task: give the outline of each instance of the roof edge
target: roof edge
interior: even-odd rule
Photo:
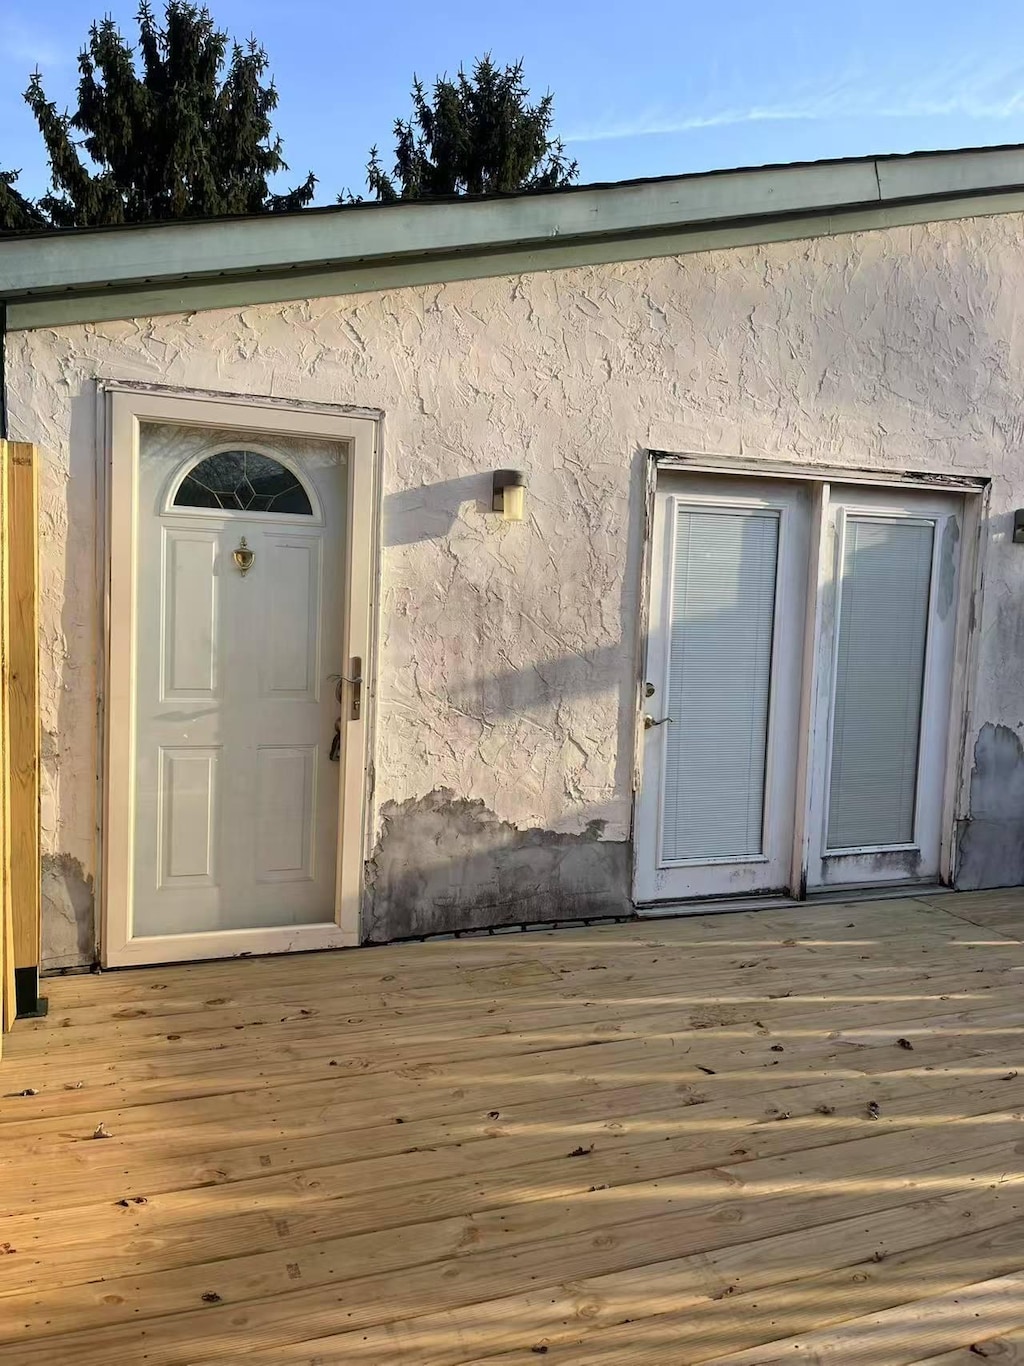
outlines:
[[[353,288],[329,287],[332,293],[539,269],[615,260],[839,231],[900,220],[918,222],[982,213],[1019,211],[1024,185],[1024,146],[1007,147],[730,171],[507,197],[395,205],[386,214],[304,213],[67,233],[0,239],[0,298],[9,305],[11,328],[41,326],[45,317],[79,321],[133,315],[147,297],[160,313],[189,307],[185,295],[230,293],[240,300],[307,297],[323,291],[329,277],[351,279]]]

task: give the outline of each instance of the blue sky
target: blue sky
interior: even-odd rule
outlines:
[[[389,130],[395,115],[406,113],[412,72],[429,79],[489,50],[501,61],[522,57],[533,92],[554,91],[557,128],[580,163],[581,181],[599,181],[779,161],[1024,141],[1024,8],[1019,1],[865,0],[840,6],[833,0],[735,0],[718,6],[667,0],[530,0],[352,4],[339,0],[212,0],[213,16],[236,37],[254,33],[267,49],[281,95],[277,123],[296,179],[312,168],[321,179],[318,201],[330,202],[341,188],[363,189],[362,169],[371,143],[390,149]],[[23,169],[21,187],[33,193],[45,187],[46,168],[30,113],[19,98],[30,70],[39,63],[49,95],[63,105],[73,96],[76,55],[91,20],[108,9],[130,33],[135,0],[2,0],[0,10],[0,166]]]

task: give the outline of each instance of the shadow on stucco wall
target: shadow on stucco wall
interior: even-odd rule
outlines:
[[[491,488],[490,475],[474,474],[388,493],[383,500],[383,539],[389,549],[429,541],[442,541],[450,535],[457,521],[461,504],[475,502],[482,512],[491,512]]]
[[[575,624],[580,632],[602,640],[592,647],[523,662],[523,667],[446,681],[450,706],[490,727],[535,713],[557,714],[563,706],[603,696],[615,699],[614,771],[607,809],[584,803],[565,780],[565,820],[577,828],[573,831],[528,827],[502,819],[476,792],[440,786],[418,796],[383,802],[375,848],[367,865],[363,937],[370,942],[490,926],[631,915],[631,840],[605,838],[612,806],[618,805],[615,823],[620,830],[631,802],[639,660],[645,651],[638,632],[648,452],[638,447],[631,455],[626,511],[627,533],[621,559],[617,637],[607,642],[599,594],[588,599],[593,620]],[[446,538],[456,523],[460,504],[468,501],[489,512],[490,472],[390,494],[385,503],[385,539],[388,547]],[[510,763],[506,780],[511,786],[530,761],[526,753]]]

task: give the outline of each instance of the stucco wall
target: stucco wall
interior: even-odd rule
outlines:
[[[376,832],[403,829],[435,849],[435,881],[415,890],[382,841],[370,870],[377,887],[370,930],[394,931],[403,899],[441,900],[450,919],[476,903],[493,919],[517,892],[528,900],[546,879],[557,894],[532,906],[536,919],[625,908],[643,447],[992,475],[991,539],[973,733],[981,736],[976,786],[990,783],[995,725],[1000,725],[997,763],[1021,773],[1024,550],[1008,544],[1012,506],[1024,502],[1024,220],[1002,216],[658,260],[358,296],[14,334],[7,343],[12,436],[43,445],[43,694],[47,960],[54,965],[88,957],[90,933],[81,926],[97,861],[96,724],[100,650],[95,534],[98,472],[95,377],[137,378],[174,385],[375,407],[385,411],[384,512]],[[992,851],[1024,842],[1024,783],[1017,781],[1011,808],[997,802],[996,832],[971,852],[966,881],[1014,880],[1021,858],[992,862]],[[529,471],[528,521],[509,526],[487,514],[490,470],[508,465]],[[580,847],[600,842],[608,863],[574,901]],[[409,930],[440,927],[427,913],[412,917]]]

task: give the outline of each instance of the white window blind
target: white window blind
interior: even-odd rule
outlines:
[[[779,519],[777,513],[678,508],[676,518],[671,602],[667,712],[674,720],[666,725],[661,862],[755,856],[761,853]]]
[[[842,561],[827,835],[828,849],[907,845],[913,841],[920,728],[934,529],[930,523],[850,516],[846,520]]]

